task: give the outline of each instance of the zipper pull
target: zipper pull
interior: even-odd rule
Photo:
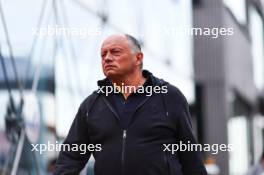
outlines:
[[[123,130],[123,137],[125,140],[127,133],[126,135],[126,130]]]

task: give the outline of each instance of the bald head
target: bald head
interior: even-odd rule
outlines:
[[[142,60],[143,62],[143,56],[139,43],[135,38],[130,35],[126,34],[116,34],[108,37],[103,41],[101,49],[102,64],[105,76],[113,75],[113,73],[118,74],[124,74],[130,72],[135,70],[133,69],[137,69],[141,70]]]
[[[111,41],[109,42],[118,41],[120,42],[121,41],[126,41],[127,39],[125,35],[126,34],[115,34],[108,36],[103,42],[103,44],[108,42]]]
[[[115,41],[120,42],[124,42],[128,44],[129,44],[130,47],[132,52],[134,53],[141,52],[141,47],[140,43],[136,38],[131,35],[127,34],[116,34],[112,35],[105,39],[104,43],[109,41],[111,42]]]

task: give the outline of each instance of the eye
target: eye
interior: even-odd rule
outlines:
[[[111,53],[116,55],[121,53],[121,51],[117,49],[115,49],[111,51]]]
[[[101,56],[103,59],[105,57],[106,53],[102,53]]]

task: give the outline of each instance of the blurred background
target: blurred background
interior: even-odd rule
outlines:
[[[66,136],[80,104],[91,92],[97,88],[97,80],[104,78],[101,68],[100,47],[104,38],[111,34],[118,33],[128,33],[138,38],[141,42],[144,54],[144,68],[150,71],[155,75],[163,78],[178,87],[186,97],[190,105],[194,132],[200,144],[233,144],[235,149],[231,152],[219,152],[215,154],[208,152],[203,153],[204,162],[209,173],[217,175],[245,175],[254,165],[258,164],[264,147],[264,0],[165,0],[161,1],[139,0],[36,0],[0,0],[0,57],[1,61],[0,72],[0,174],[52,174],[58,153],[54,151],[47,151],[41,154],[31,150],[33,144],[61,143]],[[231,28],[233,35],[217,35],[213,32],[191,32],[195,27],[205,31],[215,28]],[[93,158],[81,174],[93,174],[92,169]]]

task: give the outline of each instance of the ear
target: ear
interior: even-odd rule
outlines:
[[[141,65],[143,62],[143,58],[144,56],[142,52],[138,52],[136,55],[136,63],[137,65]]]

